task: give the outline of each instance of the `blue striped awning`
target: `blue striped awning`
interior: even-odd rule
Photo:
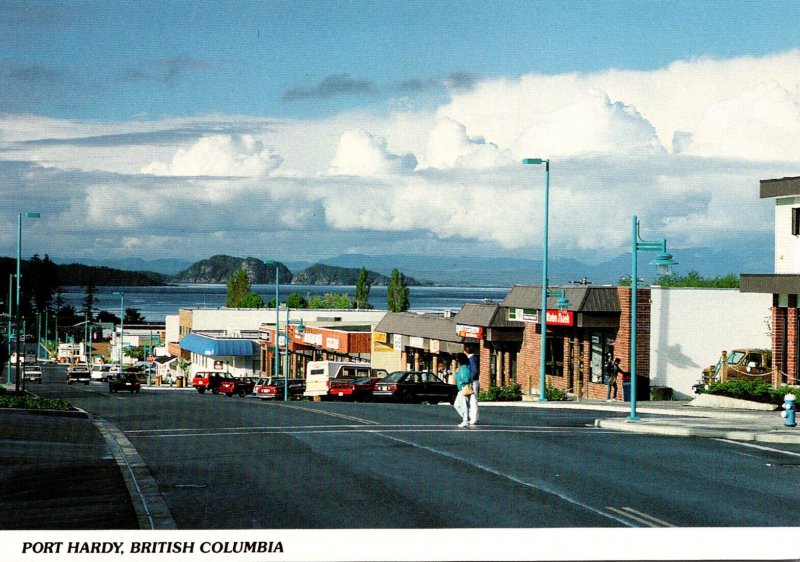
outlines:
[[[180,340],[179,346],[183,349],[202,355],[215,357],[222,356],[252,356],[256,354],[257,345],[254,341],[247,339],[236,339],[214,338],[191,333]]]

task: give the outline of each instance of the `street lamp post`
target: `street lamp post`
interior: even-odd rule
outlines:
[[[12,301],[13,274],[9,274],[9,287],[8,306],[7,349],[9,360],[7,364],[7,384],[11,384],[11,363],[10,359],[11,355],[11,342],[12,320]]]
[[[40,213],[36,212],[28,212],[24,213],[18,213],[17,244],[16,279],[16,328],[17,334],[15,348],[16,346],[16,365],[15,363],[16,375],[15,390],[18,394],[20,390],[20,338],[19,329],[21,316],[20,297],[21,273],[21,244],[22,222],[23,215],[27,218],[40,218]]]
[[[545,172],[544,211],[542,274],[541,319],[541,330],[540,372],[539,401],[546,402],[546,379],[547,311],[547,297],[561,296],[558,305],[560,309],[569,306],[565,296],[565,291],[553,292],[548,291],[548,248],[549,226],[549,173],[550,163],[549,159],[533,158],[523,159],[523,164],[539,165],[545,164]]]
[[[123,371],[123,363],[124,353],[123,349],[124,333],[124,292],[114,291],[111,295],[119,296],[121,300],[120,303],[120,339],[119,346],[120,344],[119,363],[119,375],[121,378]]]
[[[639,222],[638,217],[634,215],[632,219],[632,262],[631,285],[631,326],[630,373],[631,380],[630,387],[630,412],[629,421],[636,421],[640,419],[636,413],[637,395],[636,397],[637,333],[637,317],[638,251],[656,251],[660,252],[657,258],[650,262],[650,265],[656,265],[660,274],[669,274],[670,266],[676,264],[671,254],[667,253],[666,239],[659,241],[646,241],[641,239],[639,235]]]

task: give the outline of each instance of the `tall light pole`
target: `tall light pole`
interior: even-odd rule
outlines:
[[[632,219],[632,262],[631,285],[631,324],[630,375],[631,379],[630,388],[630,412],[629,421],[636,421],[640,419],[636,413],[636,404],[637,400],[636,391],[637,339],[637,317],[638,251],[656,251],[660,252],[657,258],[650,262],[650,265],[656,265],[660,274],[669,274],[670,266],[676,264],[671,254],[667,253],[666,239],[659,241],[646,241],[641,239],[639,235],[639,222],[638,217],[634,215]]]
[[[9,274],[9,284],[8,307],[8,320],[7,343],[8,360],[7,367],[7,384],[11,384],[11,363],[10,359],[11,355],[11,342],[12,320],[12,304],[13,274]]]
[[[566,299],[564,290],[554,293],[548,291],[548,248],[549,226],[549,173],[550,163],[549,159],[533,158],[523,159],[523,164],[538,165],[545,164],[544,225],[542,269],[542,288],[540,321],[541,325],[540,377],[539,402],[546,402],[546,378],[547,300],[548,296],[560,296],[558,308],[566,308],[569,304]]]
[[[16,365],[15,363],[16,373],[15,392],[19,394],[20,388],[20,338],[19,329],[21,316],[20,297],[21,273],[21,244],[22,222],[23,215],[27,218],[40,218],[40,213],[36,212],[27,212],[25,213],[18,213],[17,244],[16,279],[16,297],[15,301],[16,307]]]
[[[124,333],[124,292],[114,291],[111,295],[120,296],[120,339],[119,346],[120,344],[119,363],[119,375],[121,378],[123,371],[123,361],[124,353],[123,349]]]

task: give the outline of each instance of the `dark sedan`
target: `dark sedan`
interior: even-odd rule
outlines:
[[[436,404],[443,401],[454,403],[457,393],[457,386],[446,383],[430,372],[410,371],[395,371],[376,383],[372,395],[377,399],[391,399],[398,402],[414,403],[425,402]]]
[[[128,391],[132,393],[136,393],[140,392],[141,384],[135,373],[127,373],[117,377],[109,377],[108,382],[109,388],[109,392],[114,393],[121,391]]]

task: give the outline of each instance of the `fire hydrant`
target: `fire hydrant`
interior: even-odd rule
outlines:
[[[785,419],[785,426],[794,427],[797,425],[796,420],[796,412],[797,406],[795,394],[786,394],[784,398],[785,401],[783,405],[784,411],[781,412],[781,416]]]

